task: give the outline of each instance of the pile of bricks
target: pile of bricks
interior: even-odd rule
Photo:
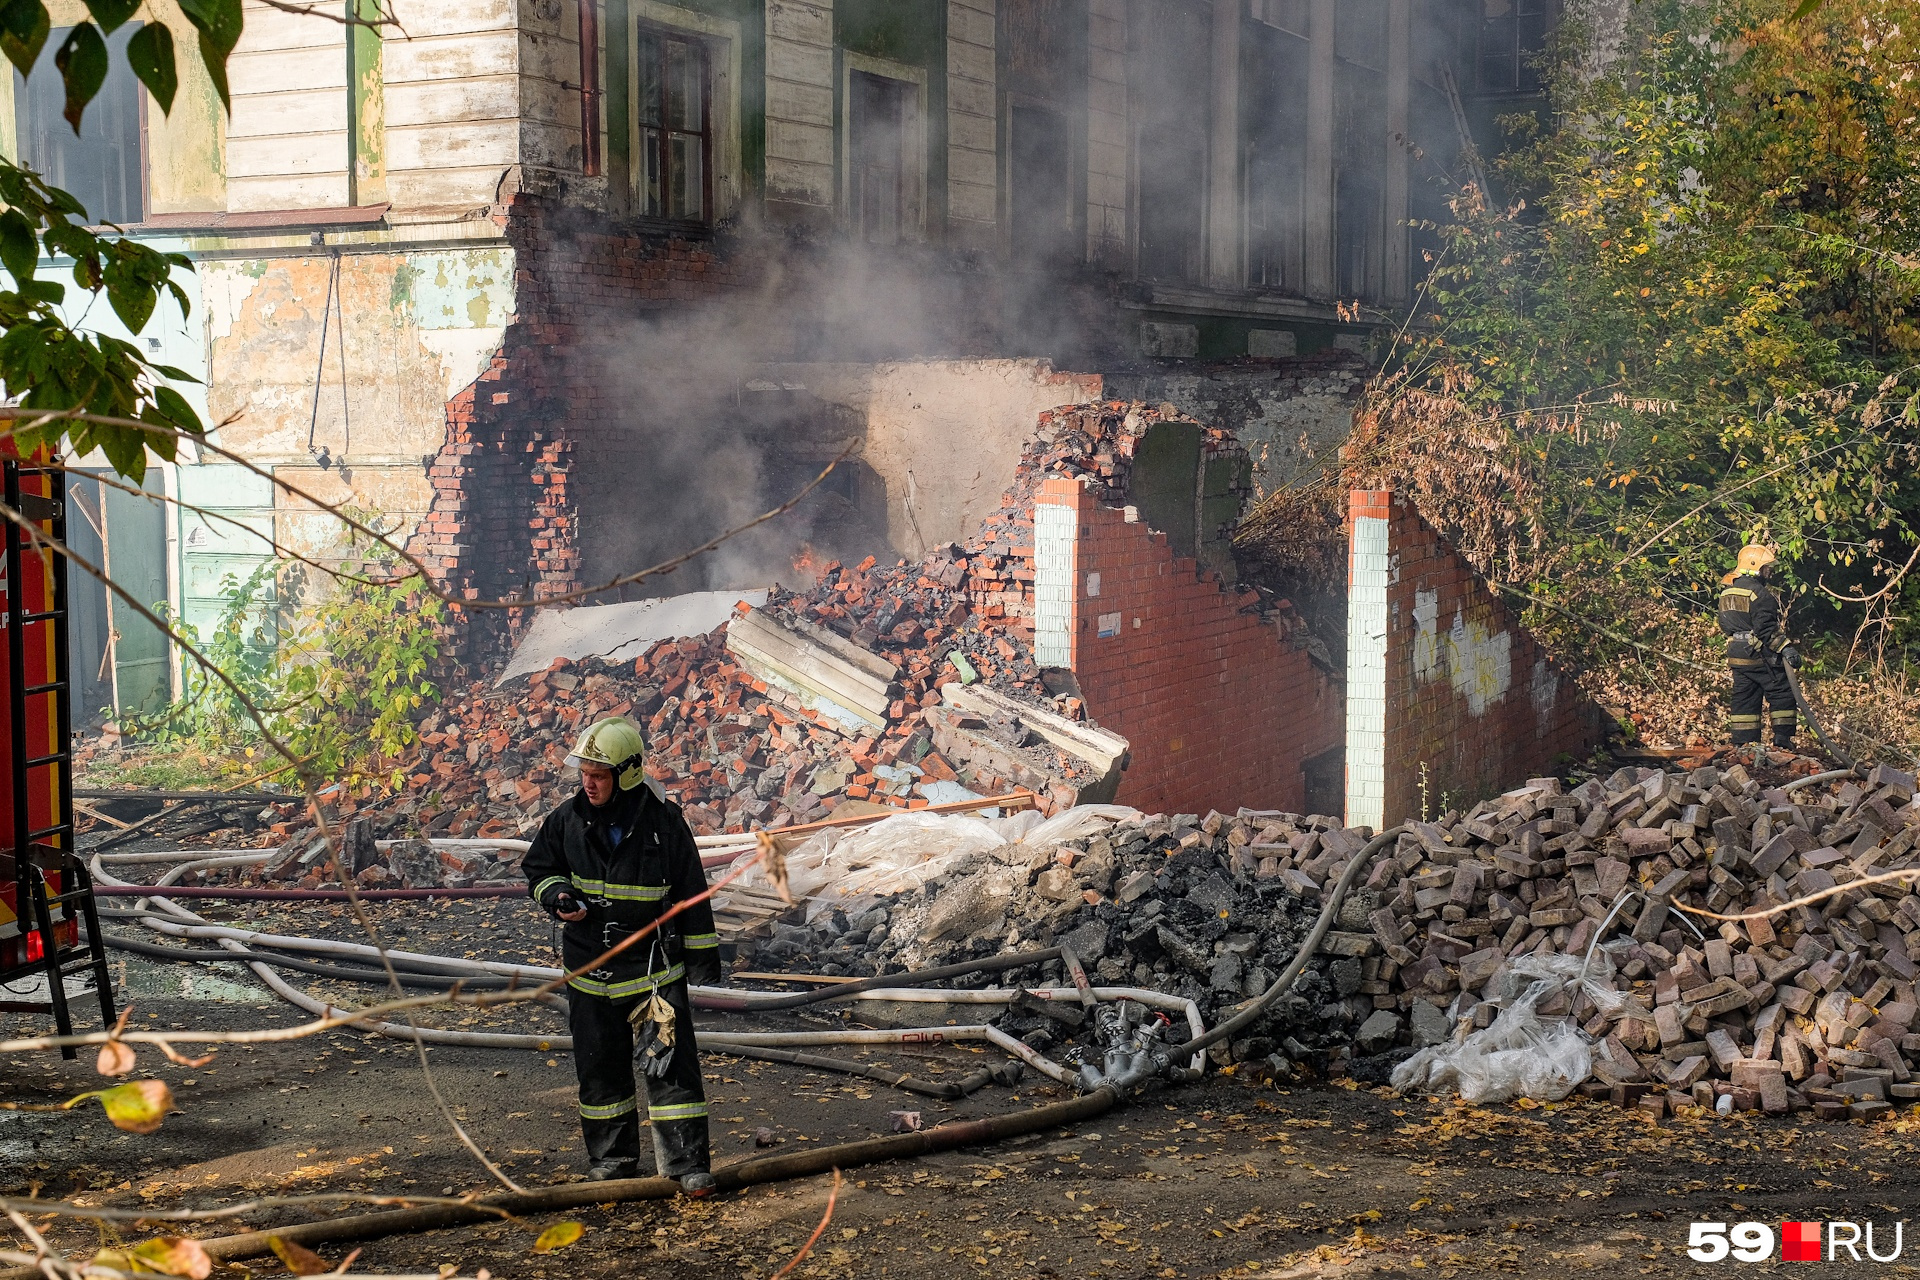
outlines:
[[[1568,790],[1550,778],[1438,822],[1414,822],[1360,890],[1366,930],[1330,934],[1333,949],[1369,956],[1366,992],[1376,1009],[1355,1038],[1360,1053],[1439,1043],[1488,1025],[1517,988],[1509,963],[1530,953],[1583,956],[1601,939],[1623,1003],[1609,1014],[1584,993],[1540,1006],[1542,1016],[1571,1014],[1594,1042],[1593,1079],[1582,1089],[1661,1115],[1682,1106],[1718,1104],[1777,1112],[1806,1107],[1831,1118],[1884,1116],[1891,1098],[1920,1096],[1910,1068],[1920,1051],[1915,983],[1920,947],[1920,898],[1911,879],[1844,888],[1873,874],[1920,866],[1914,776],[1883,765],[1834,789],[1766,787],[1737,765],[1675,774],[1628,768]],[[1843,893],[1781,913],[1733,923],[1686,912],[1686,907],[1729,916],[1761,911],[1836,887]],[[1325,878],[1282,857],[1277,869],[1309,894]]]
[[[1173,410],[1114,404],[1045,413],[1000,507],[967,544],[938,545],[920,562],[800,565],[815,581],[805,592],[773,591],[765,607],[772,615],[825,627],[896,664],[901,674],[883,726],[859,731],[746,669],[726,648],[724,627],[707,636],[659,642],[631,664],[562,661],[504,694],[478,682],[424,719],[417,751],[399,763],[409,785],[379,812],[380,834],[491,836],[525,833],[557,799],[566,753],[580,729],[603,715],[630,715],[641,723],[649,741],[649,771],[683,807],[699,834],[785,826],[818,820],[845,798],[920,809],[948,783],[985,795],[1009,790],[1015,780],[943,758],[922,713],[940,702],[942,684],[978,684],[1078,721],[1087,715],[1069,680],[1050,689],[1032,655],[1032,497],[1049,476],[1082,476],[1116,501],[1126,490],[1133,441]],[[1040,741],[1016,746],[1026,763],[1061,780],[1060,794],[1042,798],[1057,806],[1085,774],[1085,763]]]

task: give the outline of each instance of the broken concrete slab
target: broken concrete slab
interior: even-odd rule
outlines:
[[[540,610],[495,683],[496,688],[514,679],[548,669],[557,657],[577,661],[595,657],[610,663],[630,661],[659,640],[705,635],[727,621],[741,602],[757,609],[765,603],[769,594],[765,588],[741,591],[713,591],[611,604]]]

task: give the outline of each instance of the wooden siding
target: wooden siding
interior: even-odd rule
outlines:
[[[227,130],[228,210],[245,211],[338,206],[348,203],[349,138],[345,28],[342,23],[315,16],[290,14],[253,0],[245,4],[245,28],[227,67],[233,107]]]
[[[766,73],[766,197],[770,202],[829,211],[835,205],[833,8],[831,0],[767,0]]]
[[[954,223],[995,224],[998,212],[998,179],[995,0],[948,0],[947,98],[948,164],[948,219]]]

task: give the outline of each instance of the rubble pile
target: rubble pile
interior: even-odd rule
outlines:
[[[424,719],[416,756],[403,762],[412,796],[381,807],[382,834],[495,836],[525,833],[550,806],[567,751],[580,728],[603,715],[632,715],[648,734],[651,773],[685,806],[697,833],[783,827],[820,819],[848,797],[907,808],[1007,790],[1019,780],[942,757],[923,712],[940,703],[942,685],[982,686],[1070,720],[1087,720],[1072,681],[1040,670],[1032,656],[1032,498],[1049,475],[1084,477],[1111,501],[1125,495],[1133,446],[1152,423],[1177,416],[1173,408],[1113,403],[1044,412],[999,508],[966,545],[939,545],[919,562],[800,565],[815,580],[804,592],[773,591],[764,610],[779,619],[819,626],[894,665],[899,673],[881,726],[856,726],[807,704],[805,697],[751,672],[727,647],[724,627],[706,636],[661,642],[630,664],[558,661],[547,671],[500,692],[477,683]],[[1086,764],[1011,723],[985,727],[1044,774],[1071,784],[1085,777]]]
[[[1828,1117],[1884,1115],[1890,1098],[1920,1096],[1915,957],[1920,955],[1920,896],[1909,881],[1874,884],[1775,916],[1734,924],[1686,914],[1683,906],[1729,915],[1767,909],[1880,872],[1920,865],[1914,776],[1884,766],[1842,786],[1792,792],[1760,784],[1743,768],[1704,767],[1684,774],[1627,768],[1569,789],[1548,778],[1435,822],[1414,822],[1348,897],[1305,975],[1256,1032],[1216,1053],[1285,1072],[1305,1063],[1378,1081],[1417,1048],[1455,1042],[1490,1024],[1528,985],[1513,969],[1523,955],[1593,957],[1589,989],[1548,997],[1536,1010],[1544,1021],[1572,1015],[1592,1043],[1592,1078],[1582,1089],[1656,1112],[1728,1098],[1735,1109],[1811,1108]],[[1194,1000],[1212,1021],[1266,988],[1282,969],[1365,835],[1329,819],[1246,812],[1157,818],[1007,862],[992,854],[915,892],[805,926],[781,923],[748,959],[753,966],[867,975],[1064,942],[1104,984],[1146,986]]]
[[[814,917],[811,926],[776,922],[769,937],[742,940],[738,967],[866,976],[954,963],[1027,948],[1066,946],[1097,985],[1147,987],[1194,1001],[1210,1024],[1250,997],[1263,993],[1292,959],[1319,913],[1318,897],[1301,893],[1302,884],[1350,858],[1365,842],[1365,833],[1342,828],[1336,819],[1244,812],[1149,817],[1082,840],[1036,849],[1021,843],[987,851],[958,871],[852,913],[836,910]],[[1216,1049],[1221,1062],[1254,1060],[1283,1073],[1309,1061],[1324,1069],[1330,1059],[1344,1058],[1358,1025],[1374,1011],[1364,987],[1380,970],[1381,959],[1326,953],[1315,960],[1254,1034]],[[1041,1003],[1016,1004],[999,1024],[1044,1051],[1079,1028],[1078,1010]],[[1065,984],[1071,981],[1062,961],[1039,968],[981,975],[978,984]],[[1275,871],[1276,850],[1286,850],[1289,872]],[[1348,910],[1341,921],[1359,930],[1367,924]]]
[[[1586,956],[1606,929],[1593,974],[1600,988],[1552,997],[1537,1009],[1543,1019],[1571,1013],[1593,1044],[1593,1080],[1582,1088],[1661,1115],[1676,1106],[1717,1104],[1776,1112],[1807,1105],[1833,1117],[1885,1115],[1889,1097],[1912,1093],[1909,1055],[1920,1055],[1914,983],[1920,947],[1920,899],[1910,881],[1872,884],[1776,915],[1737,923],[1688,914],[1687,907],[1729,916],[1760,911],[1919,861],[1913,775],[1883,766],[1834,790],[1765,787],[1738,765],[1679,774],[1629,768],[1566,790],[1550,778],[1436,823],[1415,823],[1364,883],[1367,931],[1331,937],[1336,949],[1378,951],[1377,985],[1366,988],[1378,1010],[1360,1028],[1355,1048],[1376,1051],[1395,1041],[1432,1045],[1488,1026],[1519,989],[1508,965],[1525,954]]]

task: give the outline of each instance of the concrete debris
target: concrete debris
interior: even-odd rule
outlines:
[[[557,658],[545,669],[498,692],[478,683],[424,720],[417,753],[399,762],[417,796],[381,806],[389,827],[428,835],[493,836],[528,832],[552,803],[574,734],[600,715],[628,714],[641,721],[650,745],[650,770],[683,805],[698,834],[801,824],[820,819],[847,798],[907,809],[1028,787],[1048,811],[1111,798],[1126,760],[1126,740],[1091,726],[1070,672],[1040,669],[1031,651],[1032,497],[1049,476],[1080,476],[1117,493],[1125,484],[1132,439],[1170,411],[1115,405],[1106,414],[1043,415],[999,508],[968,543],[936,545],[920,562],[801,563],[813,582],[804,592],[772,590],[762,608],[747,610],[704,636],[656,642],[629,663]]]
[[[1438,821],[1415,823],[1350,896],[1300,982],[1252,1034],[1226,1047],[1219,1060],[1343,1071],[1377,1083],[1417,1048],[1451,1043],[1494,1021],[1528,986],[1521,957],[1594,956],[1586,990],[1543,1000],[1537,1012],[1548,1023],[1571,1016],[1592,1045],[1592,1077],[1581,1090],[1650,1110],[1730,1099],[1734,1110],[1807,1109],[1852,1116],[1860,1102],[1918,1096],[1915,973],[1920,950],[1920,897],[1907,882],[1874,885],[1742,925],[1686,916],[1680,905],[1739,915],[1877,872],[1920,864],[1913,776],[1885,767],[1835,789],[1787,793],[1734,768],[1674,773],[1628,768],[1570,789],[1548,778]],[[990,850],[960,868],[848,918],[836,911],[745,944],[752,966],[864,976],[1065,942],[1104,985],[1138,985],[1194,1000],[1212,1021],[1266,989],[1288,962],[1365,833],[1324,818],[1248,812],[1150,818],[1050,849]],[[1016,1000],[1000,1025],[1034,1045],[1073,1037],[1070,1008]],[[1037,976],[1050,984],[1066,980],[1058,962]]]
[[[873,903],[853,916],[837,910],[814,916],[811,926],[777,925],[768,938],[742,939],[740,965],[751,968],[865,976],[958,962],[1018,949],[1065,945],[1085,965],[1095,985],[1146,987],[1194,1001],[1211,1022],[1267,988],[1292,958],[1319,913],[1319,880],[1309,896],[1269,865],[1280,848],[1320,875],[1364,844],[1363,834],[1342,829],[1334,819],[1266,813],[1156,816],[1114,826],[1103,834],[1040,847],[1028,842],[986,850],[916,890]],[[1369,961],[1327,953],[1317,959],[1257,1033],[1220,1047],[1220,1061],[1266,1061],[1292,1039],[1287,1057],[1324,1066],[1347,1056],[1357,1028],[1375,1012],[1361,990],[1369,979]],[[1082,1012],[1076,1004],[1036,999],[1015,1001],[998,1025],[1042,1051],[1078,1035]],[[1055,963],[991,979],[1033,985],[1070,985],[1065,965]]]

